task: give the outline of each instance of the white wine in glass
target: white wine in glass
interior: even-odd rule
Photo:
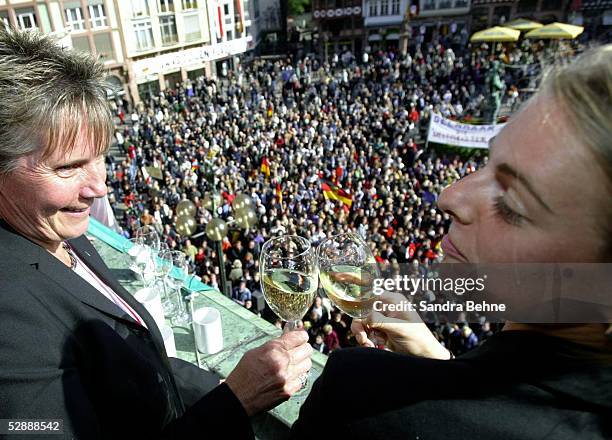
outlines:
[[[290,235],[274,238],[266,242],[262,248],[260,266],[263,292],[266,300],[272,310],[281,318],[287,321],[289,329],[297,328],[301,319],[312,304],[318,287],[318,277],[315,254],[309,241],[302,237]]]
[[[331,301],[342,311],[352,317],[361,319],[367,317],[371,312],[376,296],[374,292],[374,281],[381,276],[374,257],[366,243],[354,233],[346,233],[323,240],[317,250],[317,260],[319,268],[319,275],[323,289]]]
[[[304,315],[312,303],[317,289],[317,281],[307,274],[298,271],[286,269],[273,269],[264,274],[263,279],[263,283],[265,295],[267,301],[273,311],[284,320],[289,321],[299,321]]]

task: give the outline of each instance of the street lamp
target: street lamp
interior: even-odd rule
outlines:
[[[408,48],[410,29],[410,20],[412,11],[411,10],[411,0],[408,0],[407,5],[406,11],[403,18],[402,24],[402,28],[400,46],[401,54],[405,57],[408,53]]]
[[[233,219],[227,222],[219,218],[217,210],[222,204],[222,198],[217,189],[217,181],[211,161],[205,161],[202,168],[212,191],[204,195],[203,202],[203,207],[211,212],[212,218],[206,225],[205,232],[193,235],[197,227],[195,220],[196,208],[194,203],[189,200],[183,200],[177,205],[176,212],[177,216],[176,227],[180,234],[187,237],[197,238],[204,234],[215,243],[220,274],[220,290],[226,296],[231,297],[231,285],[226,281],[225,264],[222,243],[228,232],[228,226],[235,224],[238,228],[247,230],[257,224],[257,216],[252,198],[246,194],[237,194],[232,203]]]

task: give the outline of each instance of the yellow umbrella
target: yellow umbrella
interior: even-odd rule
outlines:
[[[526,38],[541,39],[574,39],[583,32],[584,28],[581,26],[572,25],[568,24],[555,22],[537,29],[532,30],[525,35]]]
[[[534,21],[522,18],[519,18],[504,24],[504,26],[521,31],[528,31],[539,28],[543,26],[542,24]]]
[[[497,26],[474,33],[470,39],[471,42],[508,42],[517,41],[520,35],[520,31],[504,27]]]

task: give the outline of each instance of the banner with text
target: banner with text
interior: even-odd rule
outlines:
[[[498,134],[505,124],[487,125],[475,125],[459,123],[445,118],[437,114],[433,114],[429,129],[427,141],[464,147],[487,149],[489,140]]]

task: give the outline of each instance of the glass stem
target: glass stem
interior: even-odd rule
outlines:
[[[292,321],[287,321],[286,326],[287,331],[292,331],[300,328],[300,320],[290,320]]]
[[[164,299],[167,299],[168,296],[167,295],[166,278],[167,277],[163,277],[161,281],[162,281],[163,291],[163,295]]]
[[[176,291],[176,298],[178,303],[177,306],[178,313],[182,315],[186,312],[186,309],[181,290],[181,286],[177,286]]]

